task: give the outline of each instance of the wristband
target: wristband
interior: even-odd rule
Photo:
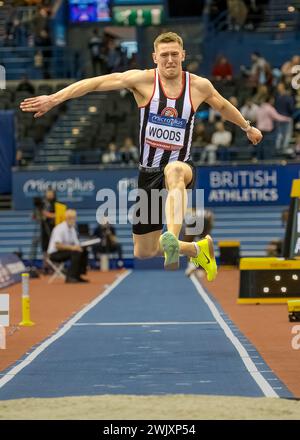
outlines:
[[[246,122],[247,122],[247,126],[246,128],[240,127],[241,129],[242,130],[246,132],[247,133],[252,128],[251,123],[248,119]]]

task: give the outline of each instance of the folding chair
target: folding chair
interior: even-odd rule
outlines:
[[[46,257],[46,264],[51,267],[54,272],[53,273],[49,279],[48,282],[48,284],[52,283],[56,278],[62,278],[64,281],[66,277],[64,273],[63,272],[65,262],[56,262],[52,261],[49,257]]]

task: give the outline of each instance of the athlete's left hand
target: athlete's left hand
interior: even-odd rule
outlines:
[[[247,132],[247,136],[250,141],[255,145],[259,143],[262,140],[263,136],[261,132],[261,131],[254,127],[250,127],[252,128]]]

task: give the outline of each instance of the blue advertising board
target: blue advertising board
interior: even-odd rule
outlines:
[[[197,172],[197,188],[204,189],[205,206],[209,207],[220,206],[282,205],[288,205],[290,200],[290,192],[292,180],[300,177],[300,164],[289,164],[287,165],[261,165],[198,167]],[[135,189],[137,185],[138,170],[134,168],[112,168],[114,169],[92,170],[45,171],[14,171],[13,176],[13,200],[14,210],[32,209],[32,197],[42,196],[47,188],[52,187],[56,192],[58,201],[67,204],[68,207],[76,209],[96,209],[99,204],[96,198],[97,192],[102,189],[111,189],[117,194],[121,188],[128,190]]]
[[[198,188],[204,189],[205,206],[228,206],[279,205],[288,205],[290,201],[290,192],[293,179],[300,178],[300,164],[288,164],[286,165],[258,165],[199,167],[198,172]]]
[[[4,288],[12,284],[16,283],[21,282],[21,274],[25,271],[25,267],[23,263],[15,254],[8,253],[6,254],[0,254],[0,289]]]
[[[111,189],[117,193],[121,189],[131,190],[137,187],[137,178],[138,172],[136,168],[123,169],[119,168],[113,169],[95,170],[43,171],[15,171],[13,174],[13,203],[14,209],[19,210],[31,209],[33,204],[33,197],[43,196],[47,188],[51,188],[56,191],[57,201],[65,204],[70,208],[79,209],[92,209],[97,207],[98,203],[96,199],[97,192],[102,189],[107,188]]]

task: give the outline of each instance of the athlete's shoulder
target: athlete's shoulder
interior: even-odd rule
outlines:
[[[214,89],[212,84],[211,81],[204,77],[199,76],[194,74],[190,74],[191,80],[191,87],[195,89],[203,95],[207,97],[208,96],[209,96],[213,93],[213,89]]]
[[[137,69],[131,69],[133,70],[128,70],[126,71],[122,74],[125,81],[129,82],[132,87],[137,84],[144,83],[153,82],[155,69],[147,69],[143,70]]]
[[[198,88],[200,88],[204,90],[206,89],[210,89],[212,86],[212,84],[207,78],[199,76],[200,75],[191,74],[190,72],[191,84],[191,85],[195,85]]]
[[[145,70],[137,69],[132,69],[124,72],[123,75],[128,76],[134,76],[144,78],[153,78],[154,76],[155,69],[143,69]]]

